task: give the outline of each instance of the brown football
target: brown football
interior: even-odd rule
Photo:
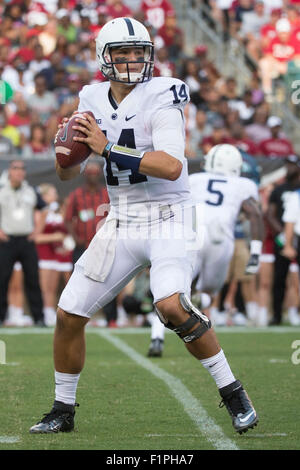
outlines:
[[[83,118],[83,112],[79,112],[72,116],[65,126],[60,129],[57,134],[55,141],[55,148],[56,158],[59,165],[63,168],[70,168],[77,165],[81,163],[88,158],[92,151],[88,145],[84,143],[73,140],[73,137],[85,137],[85,134],[80,131],[72,129],[72,126],[79,125],[75,121],[78,117]],[[84,111],[84,113],[88,114],[95,119],[93,113],[90,111]]]

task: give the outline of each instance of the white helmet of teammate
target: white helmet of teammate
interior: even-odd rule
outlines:
[[[243,163],[243,159],[240,152],[237,148],[232,145],[228,144],[220,144],[211,148],[207,154],[204,158],[205,162],[204,167],[205,171],[219,174],[236,176],[240,176]]]
[[[138,21],[132,18],[120,17],[107,22],[100,31],[96,39],[96,53],[98,65],[102,74],[110,80],[131,84],[147,81],[152,78],[154,63],[154,47],[146,27]],[[144,63],[143,69],[138,73],[129,71],[128,62],[120,62],[127,63],[127,71],[124,73],[119,73],[112,59],[111,52],[112,48],[119,48],[121,47],[141,47],[143,50],[143,60],[138,60],[139,63]]]

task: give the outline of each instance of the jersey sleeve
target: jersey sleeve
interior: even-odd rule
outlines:
[[[190,100],[189,88],[188,85],[179,79],[175,78],[163,77],[158,77],[150,80],[151,85],[148,90],[149,90],[145,99],[147,100],[148,104],[151,103],[150,113],[154,113],[161,109],[166,109],[175,108],[180,109],[183,113],[183,109]]]
[[[257,185],[251,180],[247,178],[243,178],[243,186],[242,188],[243,200],[246,200],[252,197],[254,199],[257,201],[259,201],[259,194]]]
[[[153,145],[154,150],[162,150],[181,161],[185,159],[184,153],[185,145],[185,127],[184,108],[190,99],[188,86],[180,80],[173,78],[160,77],[153,80],[150,89],[145,98],[151,105],[147,110],[148,118],[147,120],[150,124],[152,133]]]

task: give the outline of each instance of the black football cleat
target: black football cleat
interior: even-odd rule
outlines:
[[[45,414],[41,421],[36,424],[30,428],[29,432],[35,434],[42,434],[64,432],[68,432],[73,431],[74,427],[75,406],[80,406],[76,403],[75,405],[68,405],[58,401],[55,401],[52,409],[49,414]]]
[[[220,389],[219,392],[222,398],[222,400],[219,406],[220,407],[225,405],[228,411],[232,418],[232,423],[235,431],[241,434],[246,432],[250,429],[255,427],[258,422],[258,417],[250,399],[239,380],[237,380],[231,384]]]
[[[163,349],[163,345],[164,341],[161,339],[157,338],[152,340],[150,345],[148,353],[148,357],[161,357],[162,355]]]

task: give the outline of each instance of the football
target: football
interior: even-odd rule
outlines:
[[[75,120],[78,118],[83,118],[83,113],[78,113],[73,115],[64,127],[60,128],[58,132],[55,139],[55,148],[56,158],[59,165],[63,168],[70,168],[79,164],[86,160],[91,153],[92,152],[90,148],[87,144],[73,140],[73,137],[85,137],[85,134],[80,131],[72,129],[72,126],[78,125]],[[83,111],[88,114],[94,118],[93,112],[89,111]]]

